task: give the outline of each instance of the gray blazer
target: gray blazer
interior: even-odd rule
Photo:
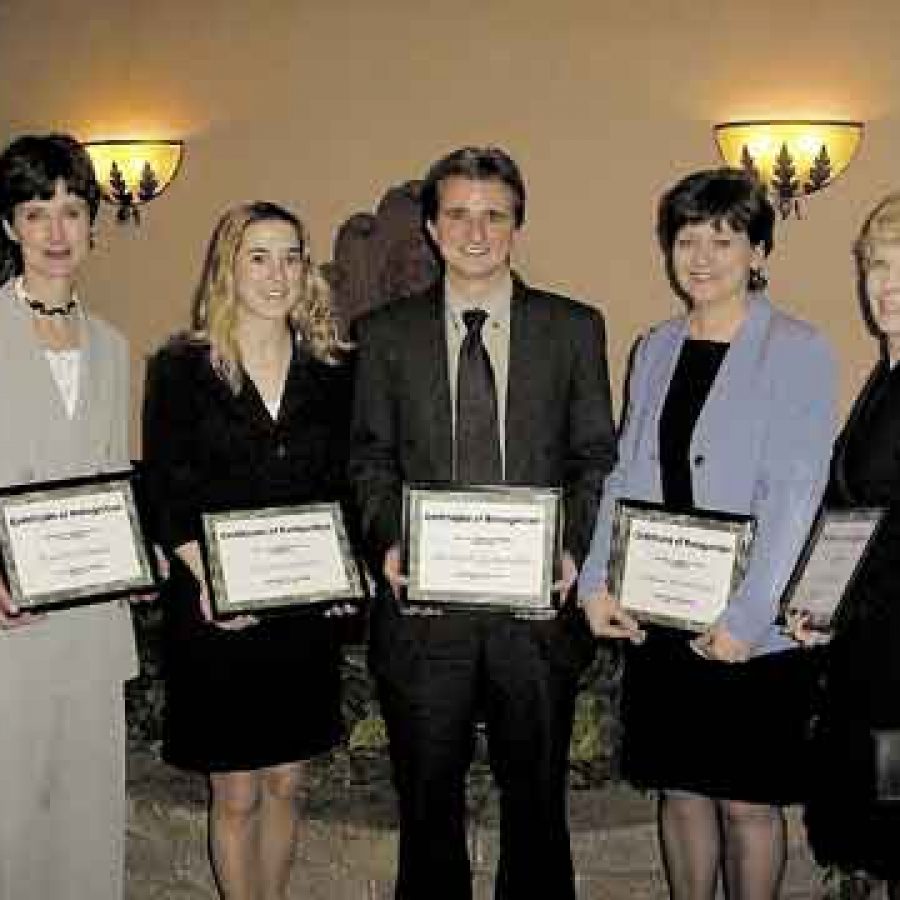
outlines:
[[[773,309],[766,296],[751,295],[748,316],[729,348],[694,430],[689,451],[696,507],[757,516],[757,531],[745,576],[720,622],[735,637],[752,645],[755,655],[789,647],[775,623],[780,598],[808,532],[826,483],[835,425],[836,366],[829,345],[813,327]],[[606,483],[589,554],[580,576],[579,597],[584,598],[597,592],[606,582],[612,517],[619,497],[655,502],[662,501],[659,461],[659,419],[683,342],[688,336],[687,316],[659,324],[642,340],[636,355],[630,383],[630,400],[619,444],[619,461]]]
[[[73,420],[68,418],[48,364],[33,334],[29,312],[15,296],[11,281],[0,287],[0,406],[4,417],[0,431],[0,486],[88,475],[128,468],[129,357],[125,339],[103,321],[86,315],[78,403]],[[37,666],[50,677],[111,680],[132,677],[136,672],[136,658],[129,611],[125,602],[113,602],[52,613],[27,627],[0,632],[0,683],[7,681],[8,667]]]

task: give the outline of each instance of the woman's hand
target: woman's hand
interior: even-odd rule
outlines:
[[[723,626],[716,625],[699,636],[691,642],[691,648],[700,655],[711,660],[733,663],[746,661],[749,657],[750,645],[733,637]]]
[[[638,622],[626,612],[622,608],[618,602],[606,589],[598,594],[589,598],[582,603],[582,607],[591,631],[596,637],[619,638],[625,638],[636,644],[642,643],[646,637],[646,633],[641,628]]]
[[[811,616],[809,612],[801,610],[789,610],[786,616],[785,633],[795,641],[803,646],[808,647],[830,642],[831,635],[814,629],[810,626]]]
[[[408,584],[408,580],[402,572],[402,553],[400,543],[395,543],[386,552],[383,563],[383,575],[388,582],[391,588],[395,598],[399,600],[402,589]]]
[[[42,616],[20,611],[18,607],[14,604],[4,581],[0,577],[0,630],[10,630],[28,625]]]
[[[560,572],[561,576],[552,586],[553,591],[559,593],[561,603],[565,601],[578,576],[578,568],[571,554],[567,551],[563,551],[560,564]]]
[[[227,620],[219,621],[214,620],[208,591],[206,575],[199,543],[193,541],[176,547],[174,551],[189,569],[200,587],[198,599],[202,616],[206,622],[223,630],[234,631],[242,630],[259,622],[255,616],[241,615]]]

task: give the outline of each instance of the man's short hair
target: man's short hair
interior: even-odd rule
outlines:
[[[518,167],[512,158],[500,148],[488,146],[484,147],[464,147],[456,150],[435,162],[429,170],[421,189],[421,202],[424,221],[435,223],[439,209],[439,188],[441,183],[450,178],[457,177],[480,181],[499,181],[506,185],[514,194],[514,217],[516,228],[521,227],[524,220],[526,192],[523,180]]]

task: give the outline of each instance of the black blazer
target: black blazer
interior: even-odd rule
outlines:
[[[350,372],[347,366],[329,366],[314,359],[301,345],[296,346],[288,374],[277,421],[272,420],[252,381],[246,377],[238,395],[212,370],[207,345],[183,339],[172,339],[148,362],[143,415],[143,446],[148,498],[156,525],[156,538],[168,550],[200,537],[202,512],[338,500],[346,497],[346,453],[350,406]]]
[[[511,484],[562,487],[564,494],[564,546],[580,564],[588,548],[604,479],[614,463],[616,440],[612,419],[603,319],[597,311],[564,297],[532,289],[515,278],[512,301],[505,439],[506,481]],[[371,313],[358,324],[358,355],[351,442],[351,476],[362,518],[363,537],[373,571],[380,572],[385,551],[402,537],[402,482],[451,481],[453,452],[451,398],[448,374],[443,287],[440,283],[420,295],[397,300]]]
[[[834,449],[829,486],[826,495],[826,505],[834,507],[876,506],[885,508],[885,515],[841,608],[837,626],[839,632],[848,629],[855,630],[853,640],[892,640],[892,649],[872,655],[897,657],[893,685],[900,685],[900,654],[896,653],[900,637],[900,615],[895,615],[893,624],[886,629],[886,619],[897,606],[898,591],[897,568],[900,563],[900,369],[890,370],[883,360],[877,365],[857,399]]]

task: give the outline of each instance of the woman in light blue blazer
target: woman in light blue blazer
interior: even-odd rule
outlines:
[[[623,689],[623,774],[639,787],[659,790],[659,833],[670,893],[675,900],[714,898],[720,873],[729,897],[771,899],[778,894],[785,859],[785,825],[781,805],[800,800],[796,761],[803,745],[812,678],[811,666],[776,625],[779,600],[808,532],[827,479],[835,416],[835,366],[828,345],[814,328],[773,308],[764,292],[763,264],[772,246],[774,213],[762,187],[741,171],[723,169],[696,173],[679,182],[661,199],[657,229],[671,281],[690,311],[651,330],[638,345],[630,383],[630,401],[619,445],[619,462],[607,481],[591,549],[579,580],[579,597],[595,635],[629,639]],[[756,517],[756,534],[743,580],[719,619],[702,635],[636,622],[607,590],[611,524],[619,497],[661,503],[674,510],[716,510]]]

